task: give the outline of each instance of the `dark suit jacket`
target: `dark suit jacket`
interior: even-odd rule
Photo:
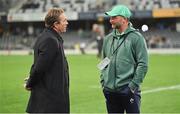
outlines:
[[[43,32],[38,38],[35,44],[34,49],[34,63],[31,68],[29,81],[28,79],[27,83],[27,87],[31,87],[32,89],[26,112],[30,113],[60,113],[58,112],[68,113],[70,112],[69,93],[69,77],[68,64],[64,53],[63,44],[63,40],[59,34],[54,30],[50,28],[46,28]]]

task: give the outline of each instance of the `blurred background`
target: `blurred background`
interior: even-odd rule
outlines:
[[[64,9],[69,21],[68,31],[62,35],[64,40],[64,46],[70,68],[70,86],[71,108],[71,113],[106,113],[105,101],[99,80],[100,72],[96,67],[99,62],[100,53],[104,36],[108,34],[112,30],[109,22],[109,18],[104,15],[104,12],[109,11],[114,5],[121,4],[127,5],[133,13],[131,20],[133,26],[143,34],[147,43],[149,55],[149,69],[142,86],[142,102],[141,113],[180,113],[180,51],[180,0],[0,0],[0,113],[24,113],[26,108],[29,96],[29,92],[25,91],[23,87],[24,80],[29,74],[29,70],[33,61],[32,50],[38,35],[43,31],[44,25],[44,17],[49,9],[55,7],[59,7]]]
[[[180,48],[180,0],[118,0],[0,0],[0,49],[2,54],[2,50],[25,50],[31,50],[35,41],[36,41],[36,36],[41,33],[44,27],[44,19],[45,15],[50,8],[55,7],[59,7],[64,9],[69,21],[68,32],[63,35],[65,41],[64,45],[65,49],[74,49],[83,48],[89,50],[97,48],[96,37],[93,33],[96,32],[93,28],[93,25],[96,24],[100,27],[101,32],[103,36],[108,34],[111,30],[111,26],[108,18],[104,14],[104,12],[110,10],[113,5],[119,4],[123,4],[128,6],[132,10],[133,14],[131,21],[135,28],[139,29],[144,35],[146,39],[149,48]],[[144,31],[140,30],[143,25],[147,25],[148,29]]]

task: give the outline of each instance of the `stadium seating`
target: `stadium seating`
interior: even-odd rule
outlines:
[[[180,33],[175,31],[167,30],[151,30],[153,31],[149,30],[151,31],[143,32],[142,33],[145,37],[147,41],[148,47],[151,48],[180,48]],[[161,42],[161,41],[164,37],[165,38],[166,42]],[[151,45],[152,41],[155,46],[151,47]],[[164,45],[165,45],[167,46],[162,46],[163,45],[162,43],[164,43]]]
[[[179,8],[180,6],[180,1],[178,0],[132,0],[130,4],[131,9],[134,10],[149,10],[163,8]]]
[[[79,21],[78,16],[82,13],[87,13],[91,14],[95,13],[99,13],[104,14],[102,13],[110,9],[113,5],[120,4],[124,4],[128,6],[132,11],[151,11],[152,9],[169,8],[171,9],[180,7],[180,0],[123,0],[68,0],[12,0],[0,0],[0,14],[5,13],[6,15],[13,14],[16,16],[19,15],[23,15],[17,23],[21,23],[21,18],[29,19],[23,21],[29,23],[34,23],[38,20],[34,20],[28,17],[24,17],[28,15],[32,15],[36,14],[34,17],[38,16],[42,18],[45,13],[49,9],[53,7],[60,7],[64,9],[69,19],[69,16],[76,17],[73,15],[74,11],[77,17],[72,21]],[[23,28],[19,27],[20,29],[25,30],[26,30],[26,34],[14,34],[16,31],[17,26],[8,31],[5,31],[0,37],[0,49],[6,49],[10,48],[15,49],[30,49],[34,46],[33,45],[36,40],[35,37],[43,30],[37,30],[36,31],[37,27],[33,27],[34,31],[33,35],[31,35],[27,34],[29,25],[25,23]],[[79,36],[78,33],[78,27],[71,28],[74,28],[67,31],[69,32],[62,35],[65,37],[64,41],[65,39],[64,47],[73,49],[75,44],[82,44],[80,43],[90,44],[94,42],[92,41],[96,41],[92,38],[91,26],[93,26],[91,24],[87,24],[87,25],[83,23],[84,29],[84,33],[83,37]],[[180,48],[180,38],[179,40],[180,33],[176,31],[172,31],[168,29],[159,30],[157,27],[156,29],[147,31],[142,33],[145,35],[149,45],[151,45],[151,43],[154,39],[158,39],[160,36],[163,39],[162,37],[166,37],[166,41],[170,42],[167,47],[169,47]],[[86,23],[94,23],[95,18],[91,18],[91,20],[87,21],[85,19]],[[108,26],[109,21],[105,21],[105,26]],[[7,23],[8,27],[12,23]],[[42,26],[38,26],[38,28],[43,28]],[[106,30],[106,35],[108,32],[110,30]],[[82,22],[78,22],[79,25]],[[164,47],[162,46],[156,46],[159,47]],[[152,20],[154,19],[151,16]],[[41,21],[43,20],[39,20],[37,21]],[[33,24],[31,25],[35,25],[37,24]],[[37,22],[40,23],[42,22]],[[1,27],[1,22],[0,25]]]

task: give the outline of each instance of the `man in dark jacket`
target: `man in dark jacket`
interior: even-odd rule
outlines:
[[[29,79],[27,81],[25,85],[25,89],[31,91],[31,93],[26,112],[31,113],[68,113],[70,112],[69,91],[69,77],[68,64],[64,53],[63,44],[63,40],[61,36],[60,37],[60,33],[66,32],[66,29],[68,24],[67,19],[62,9],[57,9],[56,8],[49,10],[49,11],[45,18],[45,25],[46,27],[42,34],[40,34],[34,47],[34,62],[31,68],[30,73]]]

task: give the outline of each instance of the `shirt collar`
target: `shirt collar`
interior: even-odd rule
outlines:
[[[59,33],[52,28],[46,28],[47,31],[49,31],[54,35],[55,35],[58,40],[62,43],[64,42],[64,41],[61,36],[60,33]]]

